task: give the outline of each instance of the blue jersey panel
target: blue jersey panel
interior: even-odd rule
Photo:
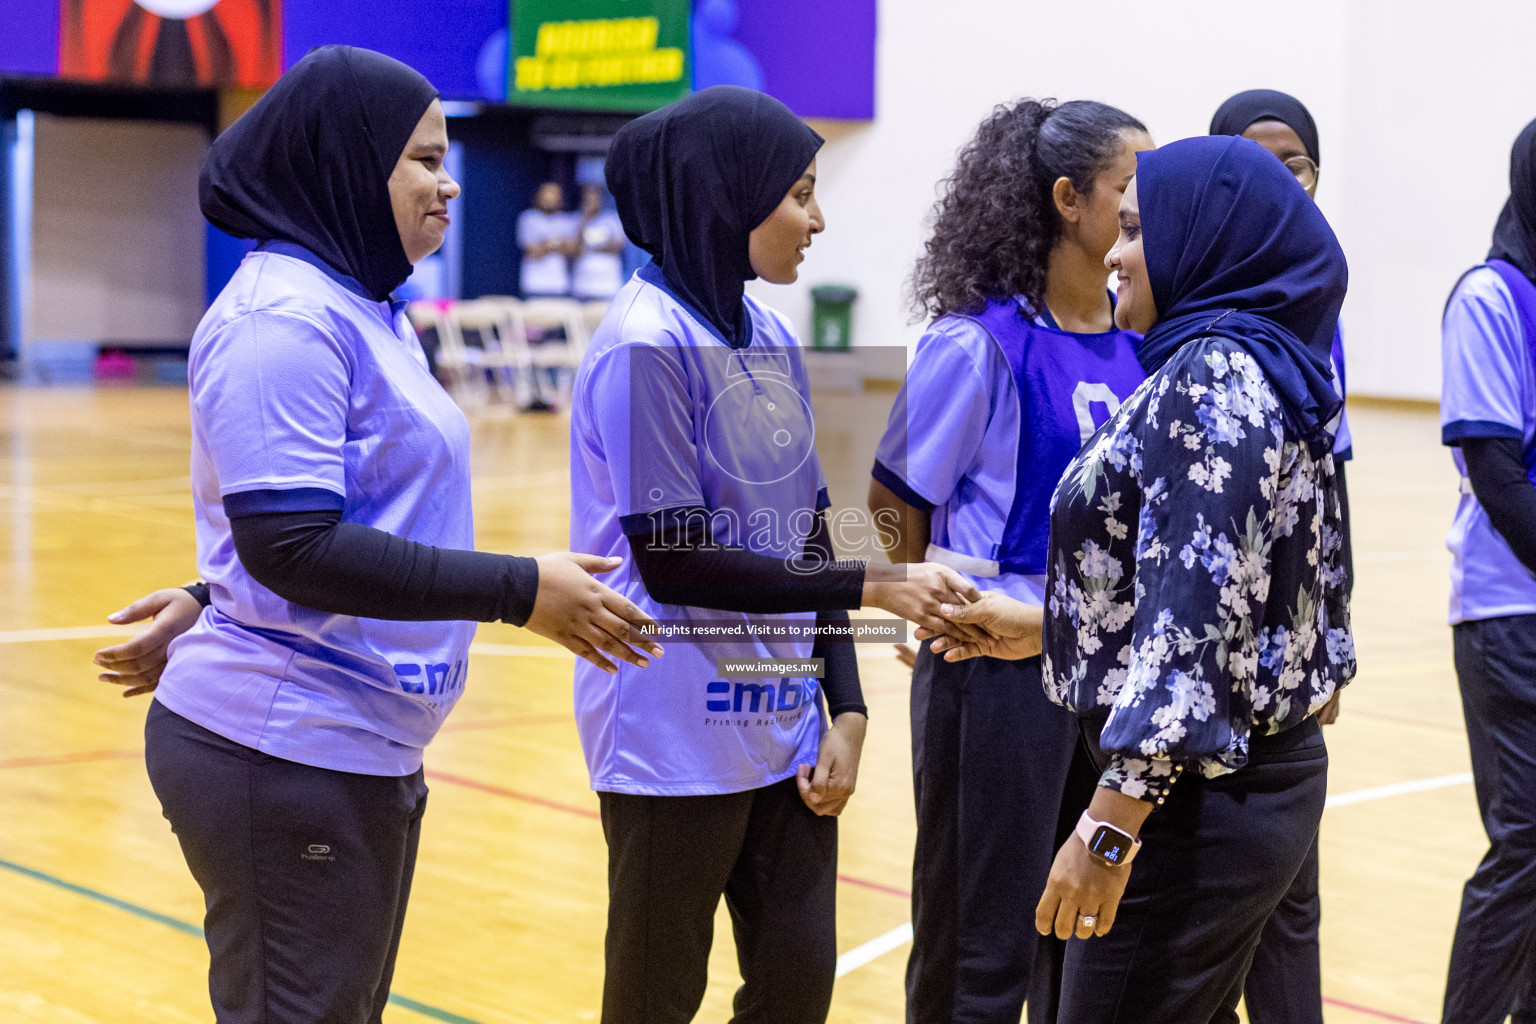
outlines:
[[[1062,473],[1084,443],[1103,425],[1146,376],[1136,356],[1137,335],[1120,329],[1099,334],[1077,334],[1042,325],[1025,314],[1016,301],[991,303],[977,318],[1006,357],[1021,402],[1021,430],[1015,491],[1008,518],[994,556],[1001,571],[1032,575],[1046,572],[1050,500]]]

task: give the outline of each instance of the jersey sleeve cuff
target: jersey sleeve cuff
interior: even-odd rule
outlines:
[[[888,489],[905,503],[921,512],[930,512],[936,507],[936,503],[930,501],[919,494],[901,477],[883,463],[877,460],[872,468],[872,477]]]
[[[1523,429],[1496,421],[1472,420],[1456,420],[1442,426],[1442,445],[1455,446],[1461,441],[1470,438],[1509,438],[1523,441]]]
[[[322,511],[343,511],[346,501],[343,495],[325,488],[305,487],[284,490],[270,489],[247,490],[226,495],[221,499],[226,515],[230,518],[265,514]]]
[[[699,516],[707,522],[711,511],[701,505],[685,505],[618,516],[623,534],[629,538],[651,534],[655,526],[659,524],[665,527],[680,526],[689,516]]]

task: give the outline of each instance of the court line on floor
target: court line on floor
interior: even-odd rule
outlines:
[[[429,781],[446,783],[591,820],[600,820],[600,811],[498,785],[451,772],[430,769],[425,773]],[[1472,773],[1466,772],[1389,784],[1328,796],[1325,806],[1329,808],[1467,784],[1472,781]],[[109,760],[130,760],[142,757],[142,750],[100,750],[48,756],[0,759],[0,769],[70,764]],[[902,888],[849,875],[839,875],[839,880],[852,885],[909,899],[910,892]]]
[[[914,935],[912,922],[908,922],[838,957],[835,977],[840,978],[913,941]],[[1429,1024],[1426,1022],[1324,995],[1323,1003],[1397,1024]]]
[[[592,820],[600,820],[600,812],[595,809],[580,807],[452,773],[428,770],[425,777],[431,782],[445,782],[481,792],[535,805]],[[910,891],[901,888],[846,874],[838,874],[837,879],[843,883],[910,900]]]
[[[839,978],[912,941],[914,935],[912,922],[907,922],[897,928],[838,957],[835,976]]]
[[[1471,783],[1471,773],[1460,773],[1355,790],[1327,798],[1326,807],[1336,807]],[[912,941],[912,922],[908,922],[839,956],[836,976],[843,977]],[[598,812],[454,774],[434,771],[427,774],[429,778],[590,819],[600,818]],[[184,929],[195,926],[8,861],[0,860],[0,866],[168,925]],[[24,766],[15,762],[56,763],[75,763],[86,760],[128,759],[142,756],[142,751],[94,751],[48,758],[25,758],[0,761],[0,768]],[[453,1024],[476,1024],[465,1018],[391,994],[391,1002]],[[1418,1020],[1327,997],[1323,1001],[1352,1011],[1403,1024],[1425,1024]],[[845,874],[837,875],[840,882],[909,899],[910,891]]]
[[[425,774],[428,781],[445,783],[592,820],[600,820],[599,810],[586,808],[475,779],[455,773],[429,769]],[[0,769],[72,764],[111,760],[137,760],[143,757],[142,749],[132,750],[98,750],[59,755],[0,759]],[[854,886],[910,900],[910,892],[902,888],[846,874],[838,874],[838,881]]]
[[[1322,1001],[1326,1004],[1378,1019],[1393,1022],[1397,1024],[1430,1024],[1415,1018],[1409,1017],[1328,996],[1324,996]]]
[[[1449,775],[1409,781],[1351,791],[1328,797],[1324,808],[1344,806],[1397,796],[1466,784],[1472,781],[1472,773],[1458,773]],[[841,977],[912,941],[912,924],[908,922],[855,948],[839,957],[837,977]],[[1421,1022],[1365,1007],[1334,1000],[1324,1000],[1333,1002],[1341,1007],[1376,1016],[1382,1019],[1417,1024]]]
[[[1467,784],[1474,780],[1470,771],[1441,776],[1389,784],[1328,796],[1325,808],[1344,806],[1391,797]]]
[[[5,859],[0,859],[0,868],[65,891],[126,912],[145,920],[166,926],[187,935],[201,939],[205,936],[203,929],[197,925],[111,895]],[[448,1024],[481,1024],[473,1019],[391,992],[389,999],[391,1004]]]

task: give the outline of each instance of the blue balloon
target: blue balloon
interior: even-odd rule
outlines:
[[[507,97],[507,69],[510,44],[508,29],[502,28],[491,34],[480,49],[476,62],[476,81],[482,97],[493,102],[504,103]]]

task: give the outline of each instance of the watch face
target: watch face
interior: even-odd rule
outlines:
[[[1088,846],[1090,851],[1111,865],[1121,865],[1130,851],[1131,843],[1130,838],[1124,833],[1109,826],[1100,825]]]

